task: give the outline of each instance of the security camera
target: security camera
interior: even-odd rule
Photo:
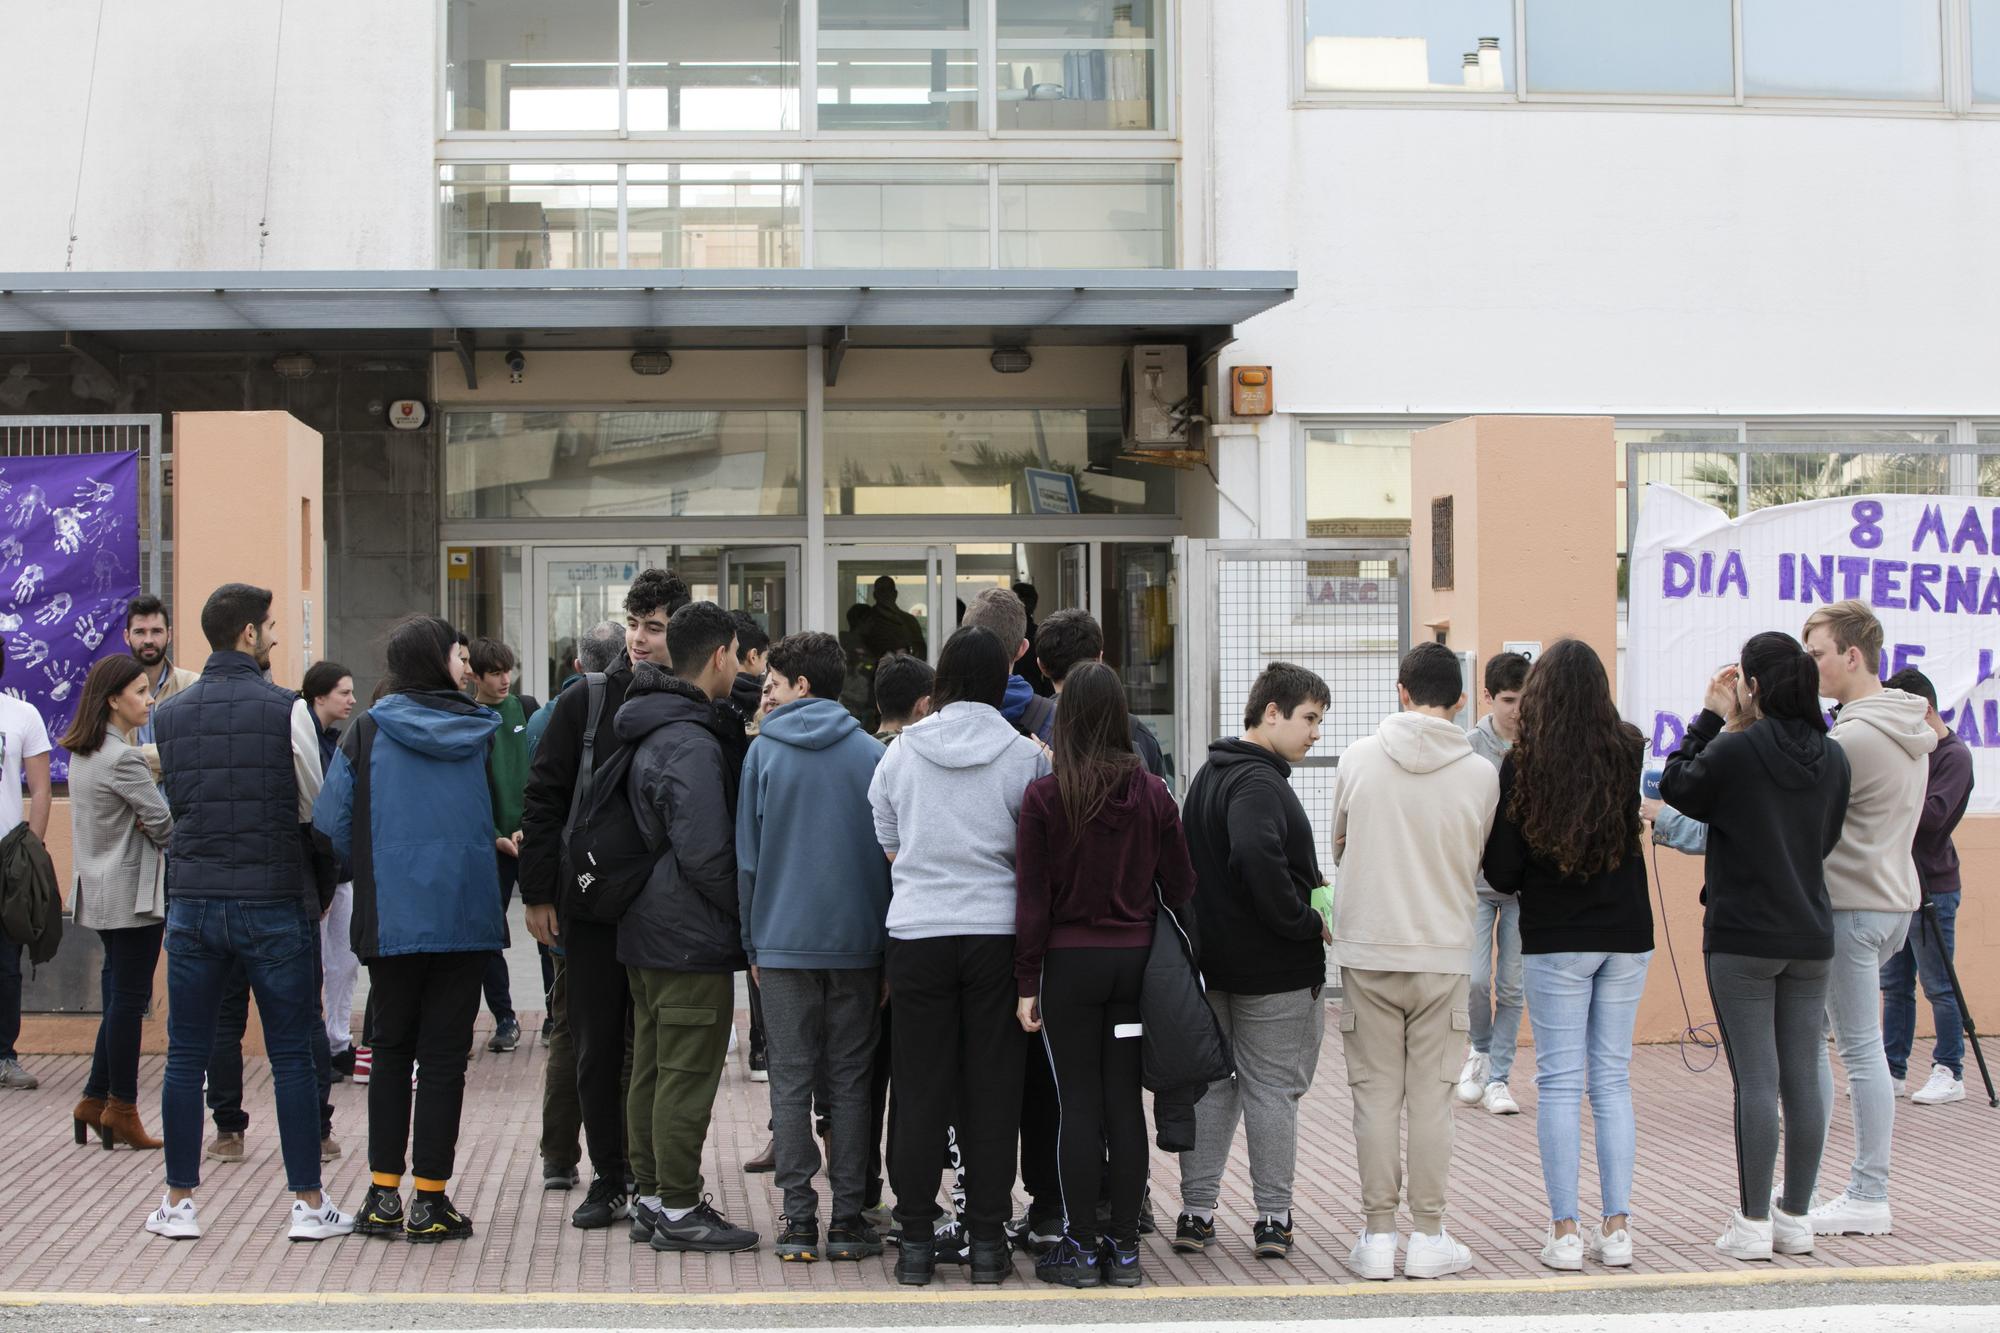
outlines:
[[[511,383],[519,384],[523,381],[525,369],[525,357],[519,349],[510,349],[505,356],[505,363],[509,372],[509,379]]]

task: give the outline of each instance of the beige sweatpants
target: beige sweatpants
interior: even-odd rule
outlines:
[[[1368,1233],[1393,1234],[1404,1174],[1401,1122],[1407,1112],[1409,1203],[1414,1232],[1436,1235],[1442,1228],[1454,1131],[1452,1097],[1469,1031],[1468,975],[1343,969],[1344,996],[1340,1024],[1353,1111],[1353,1130]]]

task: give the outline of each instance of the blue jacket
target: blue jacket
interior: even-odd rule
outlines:
[[[537,750],[542,736],[553,719],[555,701],[573,684],[584,679],[583,674],[573,673],[566,676],[560,687],[545,705],[536,709],[527,720],[524,736],[531,761]]]
[[[505,918],[496,886],[494,833],[485,760],[500,717],[456,692],[392,693],[348,728],[315,807],[314,825],[353,866],[354,896],[351,939],[355,953],[364,960],[408,954],[500,951],[506,944]]]
[[[174,695],[153,717],[166,796],[174,817],[167,872],[170,896],[265,901],[303,898],[310,893],[311,869],[300,817],[298,782],[293,759],[291,723],[295,695],[268,682],[252,656],[223,650],[210,656],[198,682]]]
[[[755,966],[784,969],[865,969],[883,964],[891,869],[876,836],[868,789],[885,750],[838,701],[813,697],[789,703],[767,715],[744,763],[736,817],[739,910],[744,950]]]

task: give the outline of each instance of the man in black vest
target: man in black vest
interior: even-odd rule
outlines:
[[[289,1187],[295,1194],[288,1238],[318,1241],[352,1232],[353,1222],[322,1195],[319,1112],[312,1048],[313,1030],[321,1021],[317,982],[318,922],[301,892],[312,865],[302,825],[309,824],[321,774],[315,725],[305,701],[265,679],[277,637],[270,590],[228,583],[209,596],[200,624],[213,651],[197,683],[181,692],[154,719],[167,797],[175,818],[168,860],[168,1053],[162,1107],[168,1193],[146,1224],[147,1231],[177,1240],[201,1235],[192,1195],[199,1181],[202,1146],[202,1081],[210,1061],[221,994],[233,970],[241,967],[255,996],[273,1072],[277,1116]]]

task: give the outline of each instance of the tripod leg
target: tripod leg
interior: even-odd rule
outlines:
[[[1964,1033],[1971,1046],[1985,1086],[1990,1106],[2000,1108],[2000,1093],[1996,1093],[1995,1086],[1981,1047],[1975,1025],[1958,978],[1952,953],[1944,947],[1941,925],[1937,918],[1934,905],[1927,898],[1919,912],[1930,932],[1931,940],[1943,962],[1955,1001],[1958,1006]]]

